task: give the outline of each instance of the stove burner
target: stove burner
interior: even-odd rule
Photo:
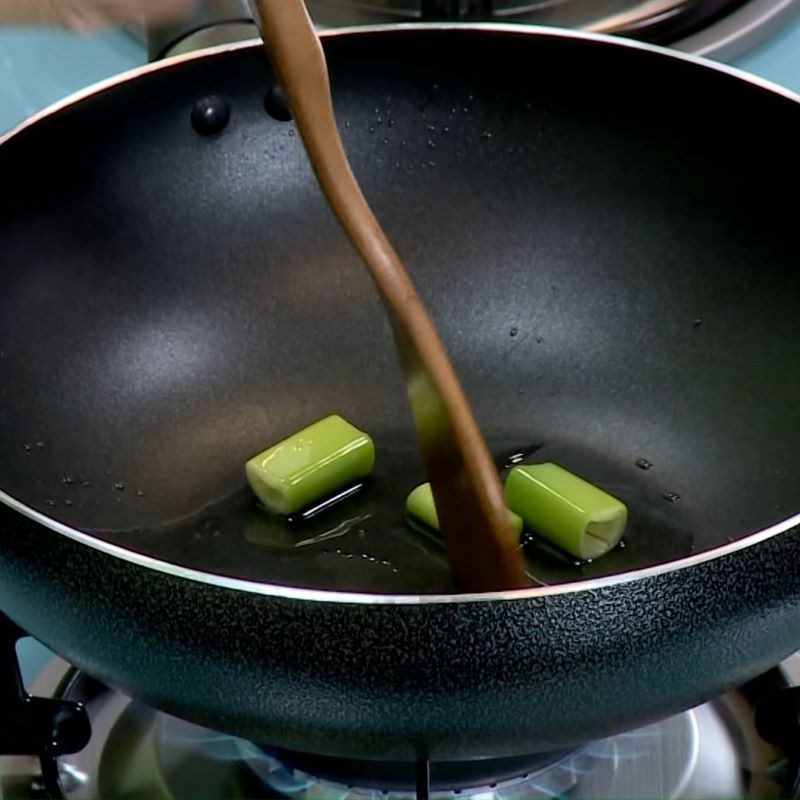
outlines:
[[[349,779],[342,774],[335,775],[320,765],[317,757],[288,754],[289,761],[277,758],[274,753],[259,752],[255,757],[245,746],[242,756],[272,796],[297,800],[471,800],[553,800],[574,789],[593,766],[594,756],[589,752],[559,757],[553,755],[481,762],[421,763],[417,765],[389,764],[349,761],[336,764],[336,771],[349,772]],[[298,768],[298,761],[307,762],[308,771]],[[610,757],[610,751],[603,755]]]
[[[755,733],[752,705],[763,693],[749,697],[747,689],[642,729],[594,743],[573,752],[474,762],[391,765],[315,756],[262,748],[224,734],[216,733],[153,710],[70,669],[64,662],[53,662],[49,683],[36,687],[37,694],[85,704],[91,718],[94,735],[88,747],[78,755],[61,757],[57,766],[65,800],[88,800],[99,797],[158,800],[266,797],[300,800],[550,800],[567,796],[573,800],[714,800],[779,796],[781,752],[761,741]],[[29,800],[41,776],[36,759],[0,758],[0,791],[6,800]]]
[[[245,743],[239,753],[273,796],[296,800],[409,800],[427,798],[435,800],[552,800],[566,796],[596,800],[608,797],[617,800],[669,800],[683,797],[696,762],[698,741],[696,719],[691,712],[654,726],[598,742],[574,751],[517,758],[425,764],[424,782],[420,782],[418,768],[413,765],[383,764],[259,750]],[[658,794],[646,785],[657,774]]]
[[[270,764],[280,764],[284,772],[313,777],[317,780],[349,787],[356,786],[363,790],[374,789],[385,793],[417,791],[422,778],[430,791],[437,793],[461,793],[466,795],[475,787],[488,787],[492,789],[500,784],[537,774],[566,759],[570,752],[501,759],[487,759],[465,762],[423,762],[426,774],[420,775],[420,764],[343,759],[270,749],[262,751]],[[263,778],[264,772],[259,758],[250,759],[245,749],[243,756]]]

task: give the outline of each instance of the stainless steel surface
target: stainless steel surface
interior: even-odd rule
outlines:
[[[677,50],[729,63],[763,44],[800,16],[800,0],[748,0],[720,18],[669,45]],[[537,3],[512,2],[500,3],[495,17],[499,20],[524,24],[555,25],[596,32],[621,33],[626,26],[633,26],[644,20],[666,16],[683,8],[690,0],[643,0],[631,6],[624,0],[608,0],[607,4],[588,3],[584,6],[574,4],[574,0],[543,0]],[[319,29],[399,22],[419,21],[418,1],[402,0],[392,3],[381,0],[308,0],[309,8]],[[151,56],[161,48],[161,55],[172,55],[236,40],[231,34],[243,34],[240,38],[246,38],[247,31],[228,31],[227,35],[198,37],[189,45],[167,50],[160,41],[166,38],[162,32],[151,32]],[[128,31],[143,43],[149,36],[142,25],[130,25]],[[191,29],[182,23],[184,30]]]
[[[94,736],[84,752],[61,760],[60,771],[65,797],[69,800],[92,800],[113,797],[159,799],[276,796],[276,792],[302,800],[409,800],[409,793],[386,793],[326,782],[288,769],[251,744],[209,731],[147,708],[75,672],[66,662],[54,657],[31,689],[39,696],[60,695],[86,703],[92,716]],[[781,753],[759,740],[753,727],[752,710],[741,694],[733,692],[715,701],[637,731],[595,743],[534,774],[461,792],[459,797],[474,800],[540,800],[566,795],[577,800],[738,800],[777,797],[777,786],[769,776]],[[38,763],[32,758],[4,758],[0,760],[0,794],[7,800],[27,800],[39,779]],[[793,680],[800,679],[800,657],[794,655],[781,666],[784,674]],[[437,800],[454,797],[453,793],[435,793]]]
[[[681,51],[727,62],[731,62],[763,44],[800,17],[800,0],[748,0],[720,18],[669,45]],[[507,1],[496,3],[496,20],[546,25],[550,24],[600,32],[614,32],[643,20],[669,15],[687,5],[692,0],[642,0],[631,5],[624,0],[610,0],[602,5],[592,2],[577,6],[574,0],[541,0],[535,3]],[[309,8],[319,28],[344,27],[368,24],[419,21],[420,0],[308,0]],[[229,31],[227,35],[197,38],[190,48],[197,49],[235,40],[231,34],[244,32]],[[154,44],[151,54],[161,48],[162,54],[171,55],[175,53],[164,51],[163,39],[171,36],[158,31],[151,34]],[[130,25],[128,31],[142,42],[148,38],[143,25]],[[224,18],[212,0],[201,5],[211,17]],[[191,31],[193,23],[189,20],[176,27]],[[174,52],[188,52],[189,47],[181,47]]]
[[[603,32],[616,31],[624,13],[626,26],[665,12],[664,7],[672,8],[689,4],[694,0],[654,0],[632,3],[628,0],[541,0],[535,3],[496,0],[492,17],[497,21],[561,26]],[[313,0],[308,0],[309,10],[319,24],[332,27],[393,22],[418,22],[424,19],[421,11],[423,4],[417,0]],[[470,11],[477,4],[463,4],[463,19],[482,19],[481,15]]]
[[[225,22],[201,29],[189,34],[170,45],[163,55],[165,57],[172,57],[231,43],[258,39],[258,29],[254,22],[240,21],[238,22]]]
[[[646,0],[632,3],[627,0],[608,0],[600,3],[581,0],[542,0],[534,3],[521,0],[497,0],[495,4],[495,17],[501,21],[563,26],[602,32],[615,32],[644,20],[663,16],[689,4],[692,0]],[[748,0],[733,10],[694,33],[670,44],[676,49],[725,61],[731,61],[761,44],[800,15],[800,0]],[[316,22],[322,26],[332,27],[419,20],[421,0],[307,0]]]
[[[218,45],[250,37],[242,34],[241,26],[252,22],[253,16],[246,0],[204,0],[194,6],[192,12],[182,19],[171,25],[147,30],[146,35],[150,60],[156,60],[163,57],[206,47]],[[194,46],[188,43],[187,38],[195,41]],[[251,35],[257,33],[254,28]],[[216,27],[221,29],[215,32]]]

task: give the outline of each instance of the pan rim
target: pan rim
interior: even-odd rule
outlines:
[[[279,599],[333,604],[386,606],[447,605],[454,603],[480,603],[536,600],[555,596],[596,591],[666,575],[733,555],[800,526],[800,513],[716,548],[658,565],[600,578],[508,591],[466,594],[397,595],[334,591],[293,587],[236,578],[186,567],[127,549],[50,518],[0,489],[0,503],[50,531],[114,558],[151,571],[213,587]],[[521,37],[536,37],[578,40],[651,53],[658,56],[686,63],[736,79],[796,103],[800,103],[800,95],[773,82],[740,69],[699,56],[617,36],[561,28],[503,23],[405,23],[360,26],[321,32],[323,38],[355,37],[377,33],[405,32],[464,31],[510,34]],[[25,119],[0,137],[1,147],[38,123],[92,97],[142,77],[186,63],[231,52],[259,47],[260,39],[249,40],[208,48],[129,70],[74,93]]]
[[[286,600],[355,605],[446,605],[454,603],[471,603],[536,600],[554,596],[596,591],[666,575],[727,557],[800,527],[800,512],[766,528],[747,535],[721,546],[683,558],[632,571],[586,580],[514,590],[479,593],[414,595],[410,594],[380,594],[303,588],[236,578],[183,566],[124,548],[51,518],[0,490],[0,503],[52,532],[63,536],[106,555],[142,568],[217,588]]]
[[[604,44],[614,47],[649,53],[665,58],[683,62],[733,78],[800,104],[800,94],[776,83],[738,68],[703,57],[661,46],[613,35],[546,26],[515,23],[461,23],[399,23],[356,26],[319,32],[322,39],[348,38],[380,33],[417,32],[480,32],[510,34],[521,37],[560,38]],[[29,116],[0,136],[0,147],[34,125],[91,97],[136,80],[141,77],[187,63],[241,50],[253,49],[261,46],[260,39],[249,39],[243,41],[214,46],[130,69],[77,91]]]

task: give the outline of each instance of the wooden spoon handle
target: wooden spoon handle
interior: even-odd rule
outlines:
[[[351,170],[335,121],[325,57],[303,0],[254,0],[268,54],[287,96],[289,105],[320,185],[335,214],[369,268],[391,318],[396,342],[402,361],[421,450],[432,487],[450,564],[457,586],[464,591],[501,590],[529,585],[522,564],[522,557],[510,527],[501,484],[494,463],[442,343],[404,267],[371,210]]]

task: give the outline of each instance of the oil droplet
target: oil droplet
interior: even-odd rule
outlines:
[[[396,161],[394,165],[396,169],[402,168],[401,167],[401,163],[398,161]]]
[[[673,492],[669,492],[662,495],[663,499],[671,503],[675,503],[680,501],[681,499],[680,495]]]
[[[82,486],[85,488],[89,488],[93,485],[92,484],[91,482],[87,480],[82,482]]]
[[[65,506],[69,507],[73,506],[73,501],[69,499],[64,502]]]
[[[488,141],[493,139],[493,135],[491,132],[487,131],[483,131],[481,135],[481,139]]]
[[[370,125],[368,129],[369,133],[373,134],[375,131],[375,127],[374,125]]]
[[[542,444],[535,444],[519,450],[509,455],[503,462],[502,470],[507,470],[519,464],[524,462],[530,458],[542,448]]]
[[[350,121],[345,121],[344,126],[345,124],[345,128],[350,128],[351,126],[351,125]]]
[[[31,445],[26,443],[27,444],[23,444],[23,448],[25,452],[29,455],[33,454],[32,453],[32,449]]]
[[[43,441],[37,441],[36,443],[36,447],[39,449],[44,449],[46,445],[45,444]]]
[[[380,115],[376,119],[377,126],[383,124],[383,119]]]
[[[56,503],[52,499],[48,499],[47,501],[46,499],[46,503],[49,507],[54,508],[56,507]]]
[[[292,129],[287,130],[288,136],[293,137],[295,136],[295,131]]]
[[[436,168],[437,164],[435,161],[429,161],[427,165],[428,167],[432,168]]]
[[[393,128],[395,124],[395,120],[392,118],[391,118],[387,121],[387,126],[391,128],[392,126]]]
[[[315,517],[319,514],[350,498],[362,490],[365,484],[363,482],[351,486],[332,496],[326,498],[321,502],[298,513],[288,516],[286,519],[289,524],[294,524],[309,520]]]
[[[145,497],[145,492],[141,490],[137,490],[136,493],[136,497],[141,498]]]
[[[446,125],[443,125],[441,131],[446,134],[450,132],[450,127]]]
[[[519,332],[519,331],[518,327],[512,327],[509,332],[509,334],[512,338],[517,336]]]
[[[114,487],[115,490],[120,491],[124,491],[125,487],[124,483],[120,482],[115,482]]]
[[[696,318],[693,322],[693,327],[696,328],[700,327],[703,323],[704,320],[701,318]]]
[[[389,139],[388,138],[384,138],[383,140],[383,144],[386,145],[390,144],[389,143]]]
[[[520,547],[524,548],[527,546],[536,544],[536,538],[529,530],[524,530],[520,538]]]
[[[431,139],[427,140],[427,145],[428,149],[436,149],[436,142]]]
[[[640,458],[636,460],[635,465],[639,468],[646,471],[651,469],[653,466],[652,462],[644,458]]]
[[[332,529],[315,536],[299,541],[295,544],[295,548],[299,548],[323,543],[347,535],[357,526],[365,522],[371,518],[371,513],[357,517],[347,519]]]
[[[75,484],[75,480],[73,477],[69,476],[63,476],[62,481],[63,485],[68,486],[72,486]]]
[[[468,102],[473,102],[475,98],[474,95],[470,94],[467,98]]]
[[[427,125],[427,130],[430,132],[435,132],[436,130],[436,126],[432,124],[428,124],[430,125]]]

